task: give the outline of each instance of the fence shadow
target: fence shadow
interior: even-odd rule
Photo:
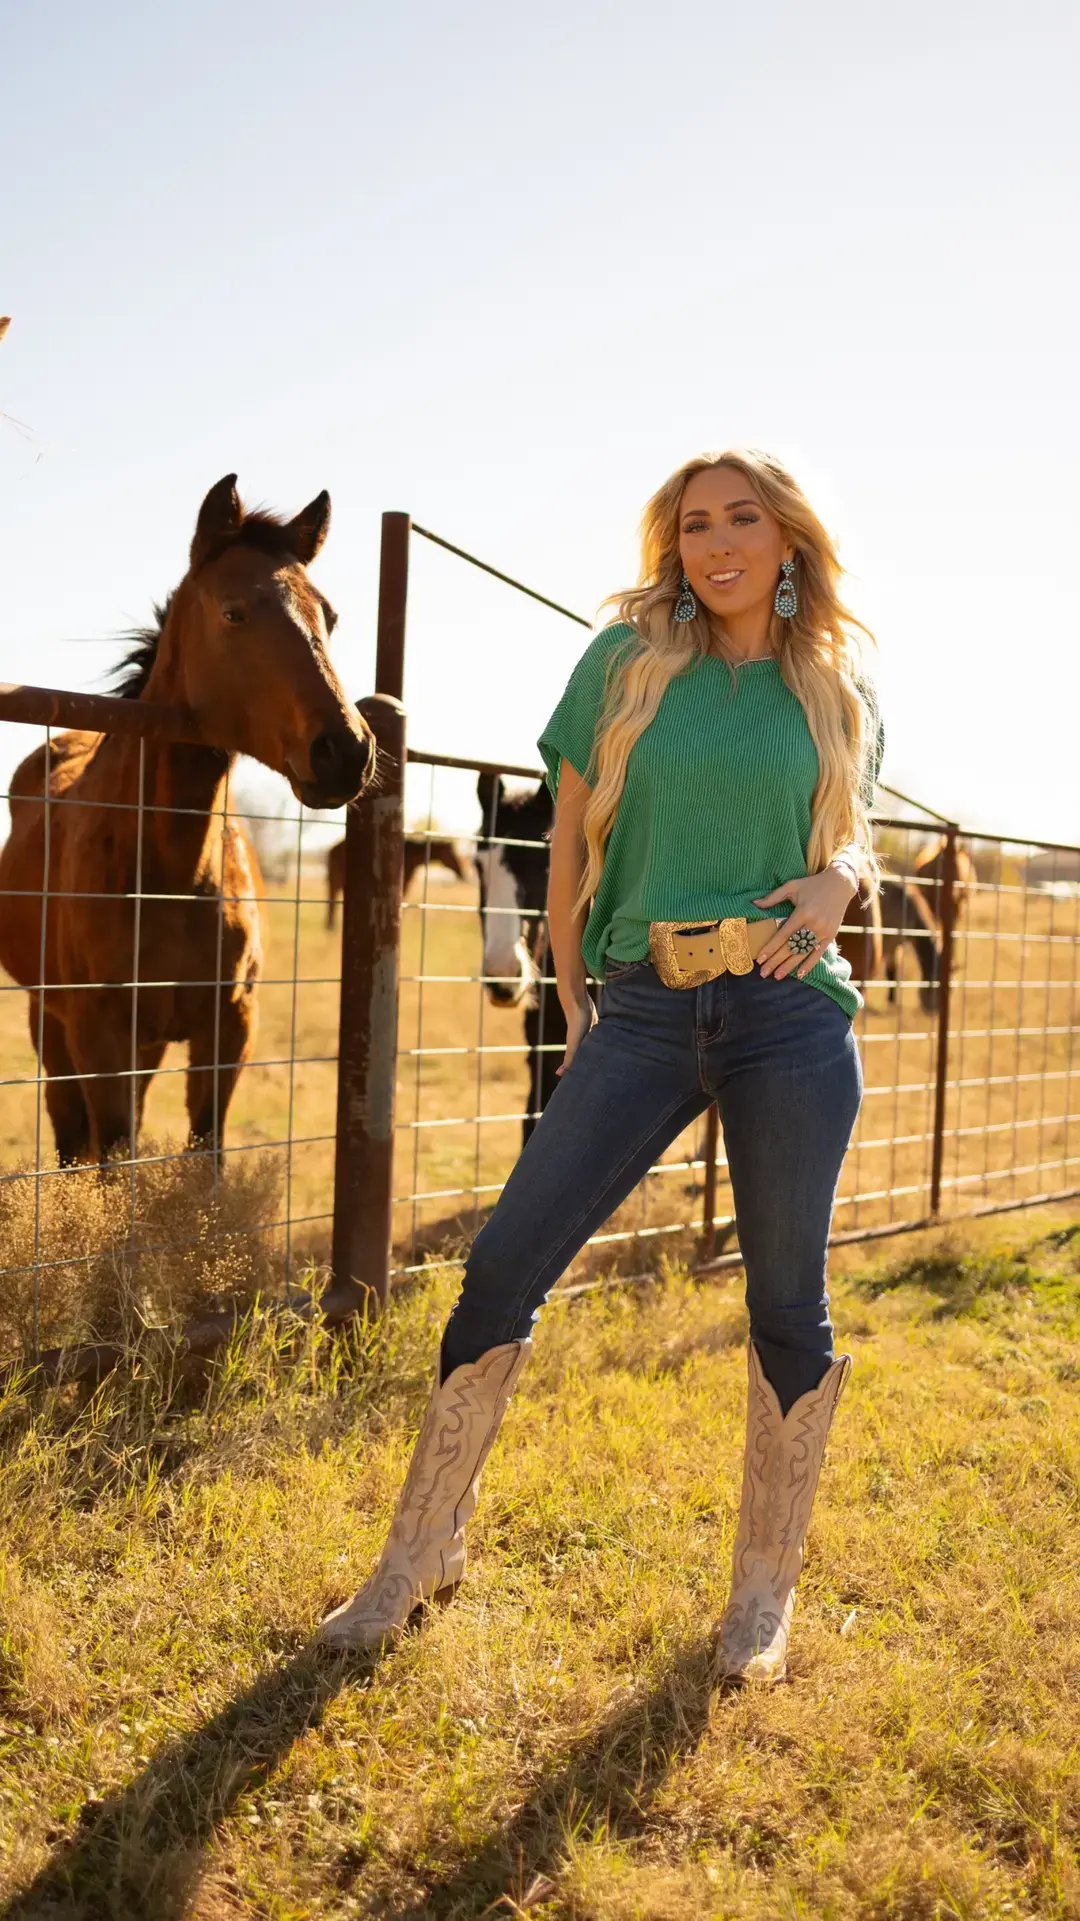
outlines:
[[[194,1733],[163,1745],[125,1789],[83,1810],[80,1830],[64,1842],[30,1885],[0,1909],[0,1921],[177,1921],[188,1909],[209,1843],[240,1798],[269,1778],[298,1738],[319,1723],[328,1704],[346,1682],[365,1682],[373,1671],[374,1661],[352,1662],[309,1647],[270,1671]]]
[[[560,1768],[541,1778],[521,1808],[443,1878],[432,1883],[408,1906],[397,1910],[406,1921],[448,1921],[451,1916],[518,1911],[532,1886],[536,1900],[539,1882],[558,1879],[564,1847],[571,1836],[579,1843],[599,1833],[627,1839],[647,1827],[650,1806],[675,1762],[696,1750],[707,1728],[715,1686],[709,1678],[710,1645],[699,1643],[680,1652],[654,1688],[624,1701],[572,1753]],[[339,1875],[339,1884],[349,1886],[348,1869]]]

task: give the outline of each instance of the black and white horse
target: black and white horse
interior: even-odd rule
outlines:
[[[555,812],[547,783],[521,794],[508,794],[501,775],[481,774],[477,785],[482,817],[477,853],[483,942],[483,977],[490,1001],[501,1008],[524,1008],[529,1090],[523,1128],[523,1146],[555,1088],[566,1041],[566,1023],[557,992],[545,916],[549,861],[549,837]]]

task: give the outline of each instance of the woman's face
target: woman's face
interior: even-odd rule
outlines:
[[[724,619],[773,604],[782,560],[793,557],[793,549],[773,516],[760,500],[751,481],[739,469],[721,466],[700,471],[686,483],[680,511],[680,556],[693,593],[707,609]]]

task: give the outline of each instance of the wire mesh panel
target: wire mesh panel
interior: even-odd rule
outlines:
[[[871,913],[853,902],[839,940],[864,1001],[855,1023],[864,1072],[863,1104],[839,1186],[834,1222],[836,1236],[857,1236],[924,1217],[930,1212],[935,1098],[939,1054],[941,999],[941,938],[932,887],[921,878],[920,861],[937,841],[928,837],[927,824],[880,816],[875,821],[875,839],[883,865],[882,888]]]
[[[1080,1131],[1076,1042],[1080,899],[1079,856],[960,834],[956,839],[951,970],[943,969],[943,835],[925,821],[880,816],[874,825],[885,868],[881,897],[870,913],[854,904],[841,938],[865,1002],[855,1021],[865,1080],[863,1107],[840,1183],[834,1225],[836,1239],[863,1238],[927,1221],[933,1212],[937,1104],[943,1094],[939,1210],[942,1217],[1065,1191],[1076,1184]],[[424,859],[404,908],[395,1183],[395,1265],[400,1274],[459,1255],[494,1204],[561,1057],[565,1035],[549,968],[541,886],[524,899],[481,885],[485,862],[526,849],[545,856],[543,839],[519,840],[509,806],[484,821],[478,800],[476,832],[464,844],[482,871],[468,879]],[[573,1278],[602,1267],[647,1268],[662,1248],[686,1257],[735,1256],[733,1203],[721,1133],[704,1121],[684,1133],[583,1253]],[[424,812],[437,823],[448,762],[414,752],[414,772],[424,777]],[[516,771],[526,801],[543,792],[540,772]],[[709,1158],[716,1151],[715,1188],[707,1192]],[[502,918],[508,938],[494,941],[491,929]]]
[[[132,737],[115,757],[108,789],[87,799],[70,773],[79,738],[43,728],[37,753],[22,762],[1,797],[12,814],[0,874],[0,1353],[175,1315],[190,1307],[287,1289],[310,1263],[326,1256],[332,1205],[339,960],[335,935],[326,929],[324,862],[310,859],[311,820],[300,807],[271,815],[238,800],[224,757],[204,796],[173,805],[161,741]]]
[[[1015,843],[991,836],[964,835],[955,940],[958,974],[953,982],[943,1168],[943,1212],[1007,1206],[1076,1188],[1080,1177],[1080,1060],[1077,1049],[1080,930],[1080,851],[1074,848]]]

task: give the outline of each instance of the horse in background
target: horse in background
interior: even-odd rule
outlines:
[[[920,849],[915,858],[910,878],[919,888],[936,922],[940,924],[942,918],[940,900],[944,871],[944,858],[947,838],[944,834]],[[977,888],[977,873],[974,861],[962,842],[957,841],[955,852],[955,877],[953,891],[954,913],[954,928],[958,927],[970,897]]]
[[[220,1147],[230,1098],[253,1045],[261,958],[258,867],[250,840],[235,819],[224,818],[229,773],[238,754],[248,754],[286,777],[298,801],[314,808],[340,807],[362,790],[374,773],[374,737],[342,690],[326,651],[336,614],[305,571],[324,543],[331,514],[325,491],[290,521],[243,509],[231,474],[212,487],[199,510],[187,572],[150,628],[135,635],[116,691],[130,700],[173,704],[189,711],[197,744],[167,743],[78,730],[62,733],[24,759],[11,781],[12,834],[0,855],[0,894],[8,894],[0,924],[0,963],[28,993],[30,1035],[46,1075],[45,1098],[60,1163],[103,1161],[137,1135],[151,1078],[171,1042],[188,1042],[187,1105],[191,1141]],[[41,975],[42,915],[45,919],[44,980]]]
[[[427,863],[443,866],[463,882],[472,878],[470,865],[455,842],[448,839],[434,839],[422,834],[405,834],[402,897],[407,893],[413,874]],[[331,931],[336,924],[338,902],[344,894],[346,841],[342,839],[330,847],[327,856],[327,877],[328,887],[326,928]]]
[[[845,913],[845,921],[837,937],[838,950],[851,966],[853,982],[859,986],[884,978],[889,982],[888,1004],[895,1004],[904,944],[910,943],[922,976],[919,993],[920,1007],[927,1013],[935,1008],[940,951],[940,929],[915,884],[883,874],[878,894],[868,901],[856,894]]]
[[[878,895],[870,903],[857,896],[850,905],[836,944],[852,968],[853,979],[858,985],[884,978],[888,983],[888,1003],[895,1006],[904,949],[909,945],[920,970],[919,1003],[922,1012],[933,1013],[938,1009],[942,944],[941,897],[946,837],[942,835],[919,850],[907,875],[883,874]],[[977,881],[975,866],[965,846],[956,843],[956,877],[953,893],[955,934]]]
[[[483,934],[483,978],[491,1004],[505,1008],[523,1007],[529,1092],[523,1126],[523,1147],[556,1086],[567,1038],[566,1020],[558,996],[546,918],[549,853],[548,842],[554,818],[554,801],[545,782],[523,794],[509,794],[500,775],[481,773],[477,789],[482,815],[476,861],[480,886],[480,909]]]

